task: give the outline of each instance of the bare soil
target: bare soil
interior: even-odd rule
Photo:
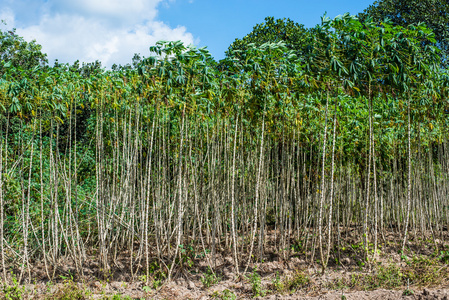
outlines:
[[[115,281],[111,282],[97,281],[86,283],[77,283],[73,284],[66,283],[47,284],[43,283],[25,285],[26,291],[22,299],[111,299],[115,295],[120,295],[125,299],[218,299],[234,299],[224,297],[226,289],[233,293],[236,299],[264,299],[269,300],[306,299],[327,299],[331,300],[352,299],[358,300],[371,299],[423,299],[449,299],[449,284],[440,287],[426,288],[413,286],[409,287],[413,294],[405,295],[406,286],[393,290],[380,289],[367,291],[360,291],[347,289],[333,290],[325,287],[324,281],[333,276],[344,276],[348,274],[331,271],[322,278],[316,278],[317,286],[312,290],[306,289],[279,293],[268,289],[266,296],[253,297],[251,283],[244,279],[225,279],[207,289],[199,280],[179,278],[156,289],[146,290],[144,283],[136,281],[132,283]],[[67,289],[79,289],[85,297],[82,298],[67,298]],[[262,284],[264,288],[269,289],[272,285],[273,276],[262,277]]]
[[[362,256],[360,252],[348,238],[346,247],[333,252],[328,268],[323,275],[318,264],[313,265],[306,261],[304,253],[292,253],[285,259],[267,250],[264,262],[250,265],[247,274],[238,276],[234,270],[230,253],[224,252],[216,254],[216,280],[207,284],[204,279],[211,275],[206,260],[193,258],[191,266],[177,269],[171,282],[166,282],[159,286],[153,277],[146,282],[141,276],[132,277],[126,267],[126,257],[113,263],[116,267],[108,278],[102,277],[92,255],[92,261],[86,263],[83,276],[75,276],[69,261],[61,262],[61,267],[56,270],[53,280],[49,281],[43,265],[38,263],[33,266],[31,282],[23,281],[15,287],[22,290],[21,299],[183,299],[358,299],[449,299],[449,266],[445,260],[441,261],[436,258],[432,243],[411,237],[411,241],[408,246],[408,258],[398,254],[398,236],[388,233],[385,240],[381,243],[381,254],[370,264],[362,265]],[[449,238],[445,236],[438,240],[440,250],[449,251]],[[14,287],[11,279],[0,291],[0,299],[6,298],[7,287]],[[251,277],[255,274],[259,281],[256,291]],[[403,285],[403,274],[415,279]],[[412,256],[421,258],[414,262]],[[385,271],[379,276],[379,268]],[[376,276],[380,277],[380,281],[373,280]],[[241,261],[245,262],[246,258],[240,257]]]

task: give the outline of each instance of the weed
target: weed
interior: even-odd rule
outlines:
[[[390,289],[396,288],[403,285],[404,274],[402,272],[399,266],[392,264],[385,267],[380,265],[374,275],[367,276],[368,282],[367,282],[370,289],[372,289],[380,287]]]
[[[4,299],[9,300],[18,300],[23,299],[23,295],[25,294],[25,287],[20,287],[20,285],[16,277],[13,273],[11,273],[12,277],[12,285],[8,285],[7,283],[3,284],[2,290]]]
[[[333,284],[343,287],[346,285],[350,288],[357,288],[365,290],[371,290],[379,288],[393,289],[403,285],[404,275],[399,267],[395,265],[391,264],[387,266],[379,266],[376,271],[372,274],[352,274],[347,284],[343,281],[338,281]]]
[[[410,289],[410,281],[411,280],[407,279],[407,288],[404,290],[403,295],[404,296],[409,296],[414,294],[413,290]]]
[[[205,256],[211,252],[209,249],[205,249],[205,251],[201,252],[195,256],[197,257],[195,258],[201,259],[205,257]]]
[[[157,289],[161,286],[162,286],[163,281],[159,279],[153,279],[151,285],[152,286],[143,286],[143,288],[144,292],[149,293],[151,289],[151,288],[156,289]],[[147,282],[146,280],[142,280],[143,282]]]
[[[402,286],[404,281],[405,276],[399,266],[392,264],[385,266],[379,265],[374,273],[365,275],[359,274],[352,274],[351,278],[350,287],[358,287],[365,290],[371,290],[379,288],[393,289]]]
[[[47,293],[50,293],[51,291],[52,285],[53,287],[53,283],[52,281],[48,281],[46,284],[46,289]]]
[[[344,278],[337,278],[332,281],[326,284],[326,287],[331,290],[340,290],[347,289],[348,287],[348,283],[346,279]]]
[[[401,261],[402,259],[408,266],[410,263],[410,261],[406,255],[401,251],[400,254]]]
[[[443,262],[444,264],[448,264],[449,262],[449,251],[445,250],[447,251],[441,251],[440,253],[439,260]]]
[[[133,299],[131,297],[126,295],[124,296],[120,294],[117,294],[107,298],[103,298],[104,300],[108,299],[109,300],[129,300]]]
[[[208,270],[204,276],[202,276],[200,280],[206,289],[207,288],[208,288],[214,284],[218,283],[221,279],[220,277],[215,274],[217,273],[212,272],[212,271],[209,267]]]
[[[144,274],[139,276],[138,279],[142,282],[148,284],[151,280],[151,286],[144,286],[143,288],[145,292],[149,292],[150,288],[156,289],[162,286],[163,282],[167,277],[167,273],[162,270],[157,262],[152,262],[149,267],[149,273],[153,275],[148,276]]]
[[[70,279],[71,280],[65,280],[62,288],[58,290],[52,295],[51,294],[51,299],[66,300],[79,300],[88,299],[91,293],[91,292],[86,289],[82,289],[74,282]]]
[[[310,283],[310,278],[304,272],[300,271],[296,271],[296,273],[290,278],[285,281],[284,285],[287,290],[292,291],[296,291],[301,289],[309,285]]]
[[[146,276],[148,275],[140,275],[139,277],[138,275],[138,280],[142,282],[146,282],[150,279]]]
[[[231,300],[236,300],[237,298],[235,294],[228,289],[225,289],[220,293],[217,291],[214,292],[211,296],[212,299]]]
[[[291,245],[291,251],[294,253],[300,253],[302,250],[303,249],[302,244],[300,241],[297,241]]]
[[[181,244],[180,246],[179,244],[179,249],[181,257],[181,264],[182,266],[185,265],[189,268],[191,268],[194,264],[194,262],[192,258],[195,257],[195,253],[194,248],[190,245],[185,246]]]
[[[448,278],[447,268],[440,265],[441,259],[437,258],[431,258],[420,256],[411,258],[411,262],[408,266],[404,271],[407,278],[416,285],[421,286],[434,286],[442,284],[444,280],[447,280]]]
[[[162,280],[155,279],[154,281],[153,279],[153,289],[157,289],[162,286]]]
[[[407,289],[404,290],[403,295],[404,296],[409,296],[414,295],[414,294],[413,290],[407,288]]]
[[[267,291],[268,290],[263,289],[261,282],[261,278],[259,274],[257,272],[257,267],[255,267],[252,274],[248,278],[252,286],[253,297],[258,297],[262,296],[262,297],[266,295]]]
[[[341,279],[332,282],[331,287],[342,287],[346,286],[352,288],[357,288],[366,290],[370,290],[379,288],[392,289],[407,285],[407,290],[409,290],[408,286],[411,281],[414,285],[421,286],[435,286],[443,284],[449,278],[447,270],[447,266],[442,266],[441,263],[442,259],[441,256],[432,258],[420,256],[416,256],[409,258],[404,256],[402,259],[406,262],[406,266],[402,267],[394,264],[382,265],[377,266],[375,272],[371,274],[352,274],[349,280]]]
[[[281,280],[278,272],[277,271],[274,280],[273,278],[272,285],[275,291],[281,292],[284,291],[284,284],[282,280]]]

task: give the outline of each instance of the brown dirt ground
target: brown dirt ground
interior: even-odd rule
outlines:
[[[412,286],[409,288],[413,291],[413,295],[405,296],[403,289],[397,290],[389,290],[381,289],[370,291],[321,291],[308,294],[302,291],[291,293],[282,294],[270,293],[263,297],[252,297],[251,286],[245,282],[237,282],[230,280],[223,281],[207,289],[203,288],[202,284],[198,282],[188,282],[184,280],[177,280],[163,286],[157,290],[153,290],[147,293],[143,289],[143,284],[139,282],[135,283],[114,282],[108,283],[102,283],[98,281],[85,285],[77,283],[77,287],[81,290],[90,292],[82,299],[112,299],[113,295],[120,295],[130,297],[125,299],[152,299],[156,300],[163,299],[199,299],[203,300],[212,299],[225,299],[218,295],[223,295],[223,291],[227,289],[233,292],[237,297],[233,299],[263,299],[267,300],[318,299],[326,299],[330,300],[345,299],[363,300],[368,299],[383,299],[387,300],[400,299],[418,299],[422,300],[433,299],[449,300],[449,286],[438,288],[416,288]],[[61,291],[64,290],[64,283],[58,283],[50,287],[44,284],[26,285],[27,292],[22,299],[55,299],[59,298],[63,295]]]
[[[26,292],[22,299],[57,299],[66,293],[77,289],[85,295],[85,299],[112,299],[113,295],[127,296],[132,299],[204,299],[232,299],[223,297],[225,290],[229,290],[236,296],[234,299],[253,299],[252,285],[248,279],[243,277],[237,278],[230,263],[226,262],[217,268],[221,281],[207,288],[201,282],[202,273],[185,272],[179,275],[171,282],[165,284],[157,289],[145,289],[145,283],[139,281],[129,282],[123,281],[93,280],[82,283],[76,283],[67,280],[57,283],[48,283],[41,282],[33,284],[25,284]],[[347,278],[353,274],[363,275],[369,273],[366,271],[354,270],[354,268],[331,268],[322,276],[318,268],[308,267],[303,260],[294,257],[288,263],[277,261],[266,262],[258,265],[258,272],[261,276],[261,289],[268,291],[264,297],[256,297],[255,299],[285,299],[355,299],[359,300],[368,299],[449,299],[449,282],[437,287],[427,288],[410,285],[409,289],[413,291],[413,295],[407,296],[402,295],[407,287],[400,287],[395,290],[380,289],[371,291],[351,290],[346,287],[339,289],[329,287],[328,283],[340,278]],[[269,290],[274,290],[273,283],[277,273],[281,278],[293,275],[296,270],[301,270],[310,277],[310,283],[298,291],[279,293]]]
[[[260,276],[261,290],[267,291],[263,297],[253,297],[252,285],[249,279],[243,276],[237,277],[233,268],[231,254],[225,252],[217,255],[216,271],[220,278],[218,282],[206,288],[201,280],[207,271],[207,263],[203,260],[195,260],[192,268],[176,271],[172,281],[161,286],[156,289],[146,287],[145,283],[137,279],[133,280],[125,268],[127,264],[125,260],[116,263],[120,271],[115,272],[108,280],[100,280],[98,269],[93,256],[91,262],[86,264],[83,278],[71,278],[66,274],[72,270],[69,261],[62,261],[55,280],[51,282],[47,279],[42,265],[35,264],[32,273],[32,284],[24,282],[20,287],[26,289],[21,298],[26,299],[111,299],[115,295],[123,296],[113,300],[124,299],[232,299],[354,299],[360,300],[367,299],[449,299],[449,264],[438,266],[442,279],[436,284],[423,286],[410,282],[409,290],[413,291],[412,295],[404,295],[407,286],[399,286],[395,289],[385,289],[365,290],[359,287],[348,288],[345,284],[335,284],[340,280],[348,280],[354,275],[362,278],[374,273],[367,267],[361,268],[357,263],[361,261],[358,253],[352,249],[341,250],[340,265],[330,264],[328,269],[323,276],[318,266],[311,266],[302,255],[292,255],[286,260],[273,254],[267,249],[267,258],[265,262],[257,264],[257,272]],[[382,253],[375,263],[384,266],[391,265],[399,267],[408,267],[397,252],[397,235],[386,235],[386,241],[382,246]],[[298,271],[307,276],[310,280],[295,291],[275,292],[274,282],[279,278],[292,278]],[[432,245],[417,238],[415,242],[409,243],[409,252],[415,255],[431,255]],[[449,236],[445,236],[439,242],[441,249],[449,249]],[[72,293],[72,297],[77,290],[81,296],[72,298],[62,296]],[[248,270],[250,275],[256,265],[252,264]],[[0,289],[0,299],[4,299],[4,290]],[[224,296],[231,291],[236,298]],[[347,245],[351,245],[352,241],[347,241]],[[239,260],[245,261],[243,257]]]

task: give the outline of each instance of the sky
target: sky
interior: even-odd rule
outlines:
[[[288,18],[307,27],[314,27],[325,13],[331,18],[346,12],[357,14],[372,4],[375,0],[208,0],[0,0],[0,19],[7,23],[0,26],[2,30],[16,29],[17,33],[28,41],[34,40],[42,46],[42,51],[48,55],[50,65],[57,59],[61,63],[72,63],[77,60],[85,62],[101,61],[103,66],[108,67],[115,63],[124,65],[131,62],[134,52],[146,57],[150,55],[149,48],[159,40],[181,40],[187,45],[191,44],[201,47],[206,46],[217,61],[223,58],[228,47],[236,38],[241,38],[250,32],[255,25],[264,21],[265,17]]]

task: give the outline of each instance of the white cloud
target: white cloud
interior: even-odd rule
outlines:
[[[7,1],[7,6],[0,11],[0,17],[7,20],[9,29],[13,26],[17,28],[17,33],[27,40],[35,39],[43,47],[43,51],[47,54],[50,62],[57,58],[61,62],[71,63],[78,59],[82,62],[91,62],[99,59],[104,66],[110,67],[113,63],[122,64],[129,63],[134,53],[139,53],[144,56],[149,56],[149,47],[159,40],[180,40],[187,44],[191,44],[195,42],[193,35],[187,31],[185,27],[172,28],[160,21],[156,20],[158,6],[162,0],[58,0],[50,0],[41,3],[40,11],[33,21],[30,16],[22,20],[19,8],[27,4],[31,0],[16,0],[12,2]]]
[[[112,21],[110,25],[113,26],[117,26],[125,24],[134,24],[143,20],[153,20],[157,14],[157,7],[162,0],[79,0],[68,0],[62,1],[52,0],[51,8],[60,12],[72,14],[75,13],[90,17],[106,19],[108,21]]]
[[[6,8],[1,11],[0,12],[0,20],[4,22],[8,25],[9,24],[14,24],[15,22],[14,18],[14,14],[11,9]],[[2,25],[2,27],[6,27],[4,26]]]

